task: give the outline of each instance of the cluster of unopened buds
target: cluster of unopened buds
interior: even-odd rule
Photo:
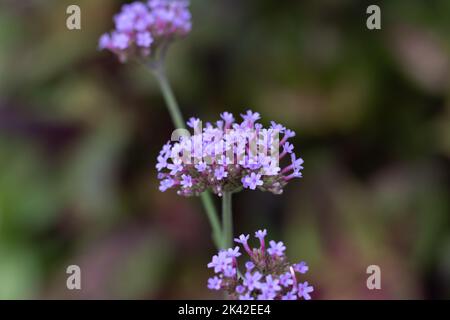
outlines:
[[[302,262],[295,264],[289,264],[285,255],[286,246],[281,242],[276,242],[272,240],[269,243],[269,248],[266,248],[265,239],[267,232],[266,230],[259,230],[255,233],[255,237],[259,240],[259,248],[251,248],[248,243],[249,235],[242,235],[234,241],[241,245],[250,259],[244,264],[245,270],[242,274],[239,268],[238,258],[242,255],[239,246],[219,251],[218,254],[213,256],[212,261],[208,264],[208,268],[213,268],[216,275],[208,280],[208,288],[212,290],[224,290],[232,299],[247,300],[296,300],[303,299],[307,300],[311,299],[310,293],[314,291],[313,287],[309,285],[307,281],[303,282],[299,282],[297,278],[297,274],[305,274],[309,269],[306,263]]]
[[[221,119],[214,124],[208,122],[203,129],[201,120],[197,118],[190,118],[187,125],[194,130],[194,135],[187,134],[178,136],[178,141],[173,143],[170,141],[165,144],[159,154],[156,166],[160,183],[160,192],[172,188],[178,189],[178,194],[185,196],[198,195],[208,189],[220,196],[225,192],[235,192],[243,188],[254,190],[269,191],[275,194],[281,194],[285,185],[292,179],[302,177],[303,162],[302,158],[298,158],[293,151],[294,147],[287,139],[295,136],[295,132],[288,129],[283,126],[272,121],[270,128],[264,128],[262,124],[257,122],[260,118],[259,113],[250,111],[241,115],[243,122],[237,124],[232,113],[225,112],[220,115]],[[290,158],[284,168],[280,168],[280,161],[286,158]]]
[[[172,40],[187,35],[191,30],[191,15],[188,8],[189,2],[185,0],[150,0],[145,3],[139,1],[123,5],[121,11],[114,18],[115,28],[112,32],[102,35],[99,41],[99,48],[109,50],[116,54],[123,63],[131,57],[138,58],[144,58],[150,56],[158,48],[162,48],[168,45]]]

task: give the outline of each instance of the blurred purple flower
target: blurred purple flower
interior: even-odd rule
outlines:
[[[309,268],[306,263],[306,262],[303,261],[299,263],[294,266],[294,270],[300,273],[305,274],[309,269]]]
[[[266,250],[270,255],[275,256],[283,256],[286,248],[282,241],[276,242],[272,240],[269,242],[270,248]]]
[[[212,260],[207,266],[214,269],[217,278],[209,278],[207,287],[215,291],[218,286],[217,279],[220,279],[220,288],[228,293],[232,299],[247,300],[294,300],[302,298],[307,300],[311,298],[310,293],[313,292],[313,287],[308,285],[309,282],[297,283],[296,272],[300,273],[304,271],[306,266],[304,262],[292,265],[288,263],[284,252],[286,248],[282,242],[270,241],[271,247],[267,250],[263,247],[251,249],[248,244],[249,236],[243,234],[234,240],[246,248],[249,260],[244,263],[245,269],[245,273],[240,273],[238,258],[243,259],[238,246],[225,250],[221,250],[218,254],[213,256]],[[263,242],[267,234],[266,228],[255,232],[255,237]]]
[[[116,54],[123,63],[131,57],[140,59],[148,57],[160,47],[166,45],[175,39],[187,35],[191,29],[191,15],[188,8],[189,4],[188,0],[153,0],[146,3],[138,1],[123,5],[120,12],[114,16],[115,29],[110,33],[106,33],[101,36],[99,40],[99,49],[106,49]]]
[[[212,277],[214,278],[209,278],[208,281],[208,285],[207,287],[212,290],[220,290],[221,286],[222,280],[216,276]]]
[[[214,268],[214,272],[217,273],[224,271],[232,261],[232,258],[224,251],[222,251],[217,254],[219,255],[214,255],[211,262],[207,265],[209,269],[210,268]]]
[[[252,190],[255,190],[257,186],[261,186],[263,185],[263,181],[261,179],[261,174],[256,174],[253,172],[248,176],[244,176],[244,177],[242,180],[244,188],[248,188]]]
[[[298,295],[301,299],[302,297],[306,300],[310,300],[311,298],[312,297],[308,294],[314,291],[314,288],[311,286],[309,286],[307,280],[306,282],[298,284]]]

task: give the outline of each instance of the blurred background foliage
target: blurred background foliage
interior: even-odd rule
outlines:
[[[379,2],[382,12],[382,31],[369,31],[366,27],[366,8],[373,1],[331,0],[298,1],[240,0],[192,0],[193,32],[188,38],[173,45],[168,56],[168,72],[186,117],[195,115],[210,121],[226,110],[239,114],[249,107],[261,113],[266,124],[273,119],[297,131],[294,144],[305,160],[304,179],[289,184],[283,196],[244,191],[234,198],[236,234],[266,227],[271,238],[286,241],[291,261],[306,260],[311,264],[307,279],[316,286],[314,299],[450,298],[450,81],[450,0],[396,0]],[[135,64],[122,65],[109,53],[96,51],[98,35],[112,28],[112,17],[124,1],[106,0],[0,0],[0,298],[221,298],[204,287],[210,273],[205,267],[214,251],[207,222],[198,200],[181,198],[172,192],[159,193],[154,165],[158,149],[168,140],[172,126],[156,83],[148,72]],[[73,292],[66,290],[66,266],[77,263],[82,269],[82,291]],[[82,31],[70,31],[65,28],[66,8],[70,4],[79,4],[82,10]],[[366,290],[366,267],[372,263],[382,267],[382,291]]]

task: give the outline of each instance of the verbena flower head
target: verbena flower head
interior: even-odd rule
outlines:
[[[299,279],[299,275],[306,273],[308,268],[305,262],[301,262],[297,264],[290,264],[287,260],[285,253],[286,248],[282,242],[269,241],[270,247],[266,250],[265,242],[266,230],[260,230],[255,233],[255,238],[259,239],[259,248],[251,248],[248,243],[249,235],[242,235],[234,241],[240,244],[246,253],[248,261],[239,263],[238,259],[241,255],[239,247],[219,251],[217,255],[213,256],[212,261],[206,266],[213,269],[215,276],[209,279],[207,287],[212,290],[222,290],[228,293],[232,299],[247,300],[295,300],[302,299],[309,300],[314,289],[307,281],[301,282]]]
[[[159,48],[166,46],[173,40],[186,35],[191,31],[191,15],[188,8],[189,2],[186,0],[151,0],[147,2],[136,1],[132,3],[123,5],[120,12],[114,18],[115,28],[112,32],[103,34],[100,38],[99,43],[99,49],[106,49],[116,54],[123,63],[130,57],[143,58],[150,56]]]
[[[158,156],[156,166],[160,183],[160,190],[164,192],[168,189],[176,189],[178,194],[186,196],[198,195],[208,189],[221,196],[224,191],[230,192],[245,189],[268,191],[277,194],[282,193],[284,187],[292,178],[302,178],[303,160],[294,153],[294,147],[288,140],[296,133],[272,121],[270,128],[264,128],[262,124],[257,122],[260,118],[259,113],[248,110],[245,114],[241,114],[242,120],[239,124],[232,113],[225,112],[220,115],[221,119],[213,123],[207,122],[203,129],[201,120],[197,118],[190,118],[186,125],[194,130],[193,135],[186,131],[175,131],[181,135],[177,141],[165,144]],[[282,168],[281,162],[285,163]]]

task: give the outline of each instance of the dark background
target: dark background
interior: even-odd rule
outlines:
[[[450,0],[395,0],[378,2],[382,12],[382,30],[371,31],[366,28],[366,7],[373,2],[344,0],[285,1],[251,0],[192,0],[193,31],[187,38],[172,45],[167,58],[168,72],[185,116],[197,116],[206,121],[216,120],[220,112],[231,111],[237,115],[250,108],[261,113],[266,125],[271,119],[297,131],[293,144],[305,161],[304,178],[290,183],[282,196],[247,191],[234,196],[235,233],[250,233],[265,226],[271,238],[285,241],[291,261],[307,260],[311,269],[305,278],[316,287],[313,299],[371,299],[450,298],[449,158],[450,154]],[[205,267],[214,253],[209,227],[198,198],[181,198],[173,192],[159,193],[155,167],[158,150],[169,138],[173,128],[156,83],[151,74],[136,64],[120,64],[111,53],[96,51],[98,36],[112,28],[112,17],[119,9],[122,1],[0,0],[0,298],[143,298],[222,298],[206,289],[206,280],[213,273]],[[66,290],[66,266],[77,263],[82,269],[82,291],[76,292]],[[382,267],[382,291],[369,291],[366,287],[366,267],[374,263]],[[82,9],[82,31],[66,30],[66,6],[77,3]]]

